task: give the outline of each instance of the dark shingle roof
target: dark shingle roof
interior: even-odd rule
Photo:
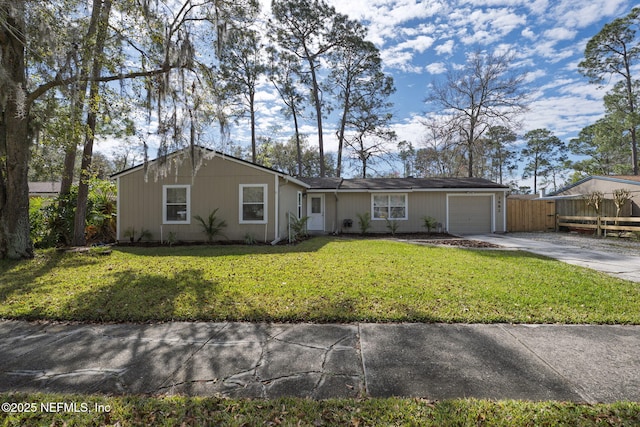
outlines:
[[[347,179],[337,178],[302,178],[300,179],[310,185],[311,189],[354,190],[401,190],[424,189],[458,189],[463,188],[476,189],[480,188],[485,189],[505,189],[509,187],[481,178],[368,178],[364,179],[360,178]]]

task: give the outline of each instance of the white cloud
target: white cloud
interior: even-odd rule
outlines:
[[[547,76],[547,72],[544,70],[540,69],[527,73],[526,75],[525,82],[530,83],[531,83],[540,78]]]
[[[602,116],[602,105],[601,101],[590,99],[586,99],[580,96],[563,96],[559,97],[549,97],[535,101],[530,105],[530,109],[524,122],[523,132],[540,128],[546,128],[552,130],[556,136],[561,138],[572,137],[582,129]]]
[[[522,36],[526,38],[531,40],[535,40],[537,36],[535,35],[537,34],[528,27],[524,29],[523,29],[521,33]]]
[[[618,17],[627,7],[630,1],[626,0],[593,0],[587,1],[561,0],[551,12],[555,20],[562,23],[569,28],[585,28],[601,20],[606,17]]]
[[[435,47],[435,49],[434,49],[438,55],[449,54],[449,55],[453,53],[453,49],[455,44],[454,40],[447,40],[447,41]]]
[[[408,49],[422,53],[427,49],[431,47],[435,41],[432,37],[421,35],[414,39],[408,40],[397,45],[396,50],[404,50]]]
[[[442,74],[446,72],[447,71],[446,64],[445,64],[441,62],[435,62],[437,63],[432,63],[427,65],[425,68],[426,71],[433,75],[438,74]]]
[[[411,64],[413,57],[413,53],[406,51],[402,51],[395,49],[388,50],[383,50],[381,53],[381,57],[385,66],[399,69],[407,71],[419,69],[421,68]]]
[[[576,36],[577,32],[576,30],[572,30],[565,28],[561,27],[557,27],[548,30],[543,33],[544,37],[553,41],[568,40],[572,40]]]
[[[479,44],[487,45],[499,41],[517,28],[527,24],[526,16],[514,13],[511,9],[505,8],[499,9],[467,9],[459,10],[452,15],[452,24],[459,28],[463,28],[466,35],[460,39],[466,45]]]
[[[392,129],[396,132],[399,141],[407,141],[413,144],[414,148],[418,148],[425,132],[424,126],[421,122],[423,116],[414,113],[408,118],[393,125]]]
[[[548,5],[549,1],[547,0],[536,0],[532,2],[526,1],[525,3],[526,5],[534,15],[542,15],[547,11],[549,6]]]

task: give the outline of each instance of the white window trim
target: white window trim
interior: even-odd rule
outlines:
[[[371,219],[374,221],[385,221],[385,218],[375,218],[374,211],[374,197],[379,196],[387,196],[388,198],[391,196],[403,196],[405,201],[404,208],[405,206],[405,216],[402,218],[389,218],[390,221],[403,221],[408,220],[409,211],[408,202],[408,193],[371,193]]]
[[[180,224],[189,225],[191,221],[191,206],[190,193],[191,185],[163,185],[162,202],[162,212],[163,224]],[[167,220],[167,189],[172,188],[186,188],[186,217],[184,221],[179,221]]]
[[[301,191],[299,191],[298,190],[296,199],[297,201],[297,209],[296,213],[298,219],[301,219],[303,215],[303,196]]]
[[[268,184],[239,184],[239,224],[268,224]],[[263,191],[264,199],[264,216],[263,220],[243,220],[243,189],[246,187],[262,187]]]

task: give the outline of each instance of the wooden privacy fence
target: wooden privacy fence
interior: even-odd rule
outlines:
[[[554,200],[534,199],[515,199],[507,198],[507,231],[512,232],[551,231],[555,230],[556,224],[556,206]]]
[[[594,230],[599,237],[604,232],[606,236],[606,231],[631,232],[640,232],[640,217],[618,217],[604,216],[600,217],[584,216],[565,216],[557,215],[556,232],[561,227],[566,227],[570,229],[583,230]]]
[[[553,231],[557,230],[556,214],[562,217],[587,218],[592,218],[594,221],[587,221],[588,224],[595,224],[594,210],[582,198],[572,199],[529,199],[507,198],[507,231],[514,232]],[[619,221],[623,218],[631,218],[631,204],[627,203],[618,214],[613,200],[603,199],[601,206],[600,214],[602,218],[615,218],[616,214],[620,215]]]

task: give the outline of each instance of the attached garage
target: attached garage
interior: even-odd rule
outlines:
[[[450,233],[457,234],[467,234],[490,233],[494,231],[494,222],[493,215],[495,198],[493,194],[447,194],[447,228]]]

